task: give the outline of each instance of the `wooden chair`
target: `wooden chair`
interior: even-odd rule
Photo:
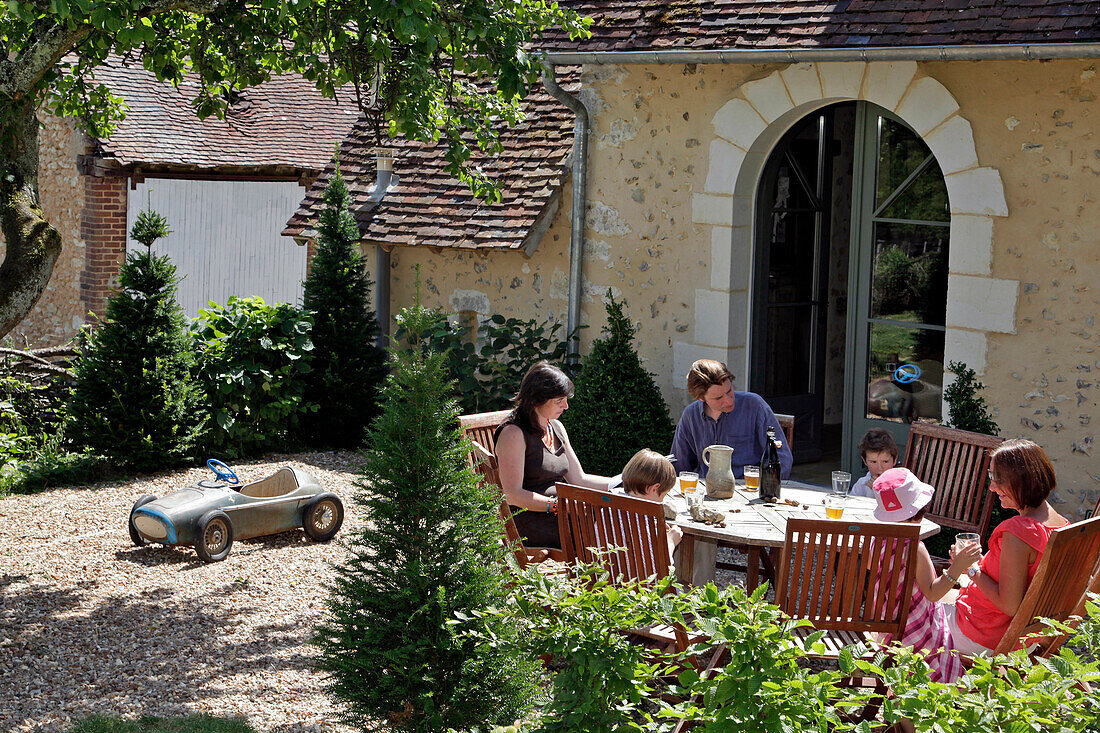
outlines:
[[[1042,618],[1049,618],[1075,625],[1069,618],[1083,613],[1087,591],[1100,592],[1100,517],[1095,517],[1053,530],[1032,580],[1017,611],[994,652],[1006,653],[1017,647],[1020,642],[1041,633],[1045,627],[1038,620]],[[1061,645],[1069,634],[1039,638],[1037,648],[1030,650],[1033,657],[1050,657]]]
[[[499,510],[504,529],[504,534],[501,539],[506,546],[511,548],[521,569],[548,560],[565,563],[565,555],[562,550],[555,548],[529,547],[524,544],[514,520],[510,506],[500,487],[499,475],[497,469],[496,457],[482,446],[478,441],[473,440],[471,458],[476,471],[488,482],[497,488],[501,497]]]
[[[791,617],[810,620],[815,630],[825,630],[826,657],[835,657],[845,645],[866,642],[864,634],[871,632],[887,633],[900,638],[906,625],[913,589],[920,528],[917,524],[858,523],[842,520],[823,520],[792,518],[787,521],[785,541],[780,558],[776,588],[776,604]],[[804,636],[811,632],[801,629],[799,635]]]
[[[459,416],[458,421],[461,429],[466,437],[478,443],[490,453],[495,453],[495,444],[494,433],[501,423],[511,414],[511,409],[491,412],[479,413]]]
[[[793,443],[794,437],[795,419],[794,415],[776,413],[775,415],[778,421],[780,427],[784,433],[788,448],[793,452]]]
[[[557,483],[559,532],[567,563],[571,565],[577,562],[603,564],[614,584],[668,577],[672,571],[663,505],[659,502],[584,488],[564,483]],[[642,629],[630,629],[631,632],[684,652],[694,640],[689,638],[687,630],[679,625],[660,624]],[[595,552],[609,548],[626,548],[616,552]],[[691,659],[688,663],[698,666],[697,660]]]
[[[903,465],[924,482],[933,486],[936,490],[926,516],[940,525],[963,531],[976,532],[985,539],[994,502],[988,489],[988,475],[991,451],[1003,442],[1003,438],[972,432],[915,422],[911,424]]]
[[[567,562],[602,563],[614,581],[628,582],[635,580],[643,581],[652,576],[663,578],[670,574],[671,560],[669,556],[663,505],[659,502],[584,488],[564,483],[557,483],[559,533]],[[610,553],[599,557],[592,549],[623,547],[627,551]]]

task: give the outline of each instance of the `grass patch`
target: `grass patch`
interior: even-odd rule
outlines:
[[[134,721],[117,717],[94,716],[82,721],[72,728],[70,733],[256,733],[255,729],[242,720],[222,718],[202,714],[183,717],[166,718],[151,716],[144,716]]]

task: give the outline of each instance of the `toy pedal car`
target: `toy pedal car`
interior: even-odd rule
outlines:
[[[335,494],[325,491],[310,474],[292,467],[283,467],[270,476],[252,483],[241,485],[235,473],[222,462],[212,459],[206,465],[215,473],[215,480],[200,480],[196,484],[158,498],[152,495],[144,495],[135,502],[129,515],[128,528],[131,539],[138,547],[154,541],[170,546],[193,545],[199,557],[206,562],[221,561],[229,554],[233,541],[280,533],[301,527],[312,540],[323,542],[330,540],[341,527],[344,515],[343,503]]]

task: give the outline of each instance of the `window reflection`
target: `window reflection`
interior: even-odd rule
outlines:
[[[945,335],[943,331],[872,323],[870,327],[867,403],[867,419],[886,419],[897,422],[938,421],[941,417],[944,349]]]

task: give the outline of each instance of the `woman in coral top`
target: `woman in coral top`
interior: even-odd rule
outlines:
[[[960,591],[952,618],[952,641],[956,649],[971,655],[991,652],[999,644],[1033,577],[1052,531],[1069,523],[1046,500],[1056,486],[1054,470],[1044,451],[1033,441],[1016,439],[1005,442],[991,454],[990,488],[999,498],[1002,506],[1019,514],[999,524],[990,537],[989,550],[982,559],[968,586]]]

